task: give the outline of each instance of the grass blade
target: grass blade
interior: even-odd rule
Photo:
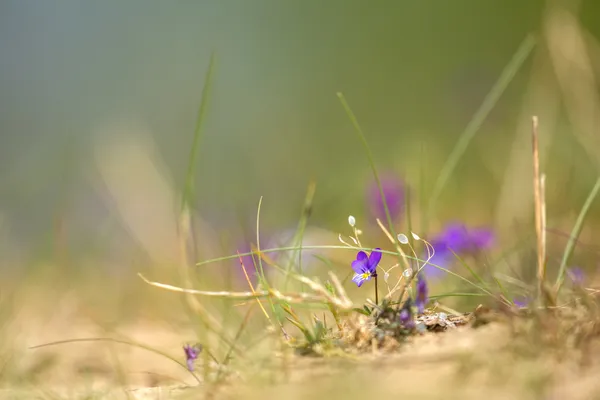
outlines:
[[[312,180],[308,187],[297,229],[292,240],[292,244],[295,246],[302,246],[304,235],[309,217],[312,213],[312,207],[317,184]],[[296,259],[298,260],[298,271],[302,273],[302,251],[298,251],[293,253],[288,262],[287,271],[290,272]],[[286,290],[289,282],[289,276],[286,276],[283,288]]]
[[[534,48],[536,41],[532,35],[528,35],[524,40],[484,100],[463,132],[442,169],[438,178],[435,183],[429,202],[428,212],[429,216],[433,213],[439,196],[446,185],[450,177],[467,148],[469,144],[507,87],[526,60]]]
[[[350,107],[342,92],[338,92],[337,95],[353,126],[362,143],[370,166],[380,193],[383,204],[389,229],[395,239],[396,235],[388,205],[378,172],[374,162],[374,158],[363,131],[354,113]],[[398,255],[399,263],[403,262],[401,255]]]
[[[194,193],[194,180],[197,161],[197,157],[200,145],[202,134],[202,130],[206,116],[209,98],[212,85],[216,61],[216,56],[214,52],[211,55],[208,69],[205,77],[200,106],[199,107],[194,134],[193,141],[190,153],[187,172],[182,195],[180,211],[183,211],[186,207],[190,207],[193,201]]]
[[[464,292],[466,293],[456,292],[450,292],[448,293],[444,293],[442,294],[429,296],[430,301],[431,300],[436,300],[444,298],[453,297],[482,297],[489,296],[485,293],[470,293]]]
[[[582,207],[575,224],[572,230],[562,258],[556,283],[555,290],[556,296],[558,293],[563,283],[567,264],[572,253],[576,242],[581,231],[585,219],[590,207],[597,195],[600,189],[600,178],[598,178]]]
[[[450,250],[450,251],[461,264],[462,265],[466,268],[473,277],[484,286],[487,286],[487,284],[480,275],[475,272],[461,257],[450,248],[447,249]]]

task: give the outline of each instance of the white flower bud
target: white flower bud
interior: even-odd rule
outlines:
[[[348,218],[348,222],[351,227],[355,227],[356,221],[354,216],[350,215]]]
[[[418,235],[413,232],[411,232],[412,235],[415,240],[419,241],[421,239]]]
[[[408,244],[409,241],[408,240],[407,236],[404,234],[399,234],[397,235],[398,241],[402,244]]]

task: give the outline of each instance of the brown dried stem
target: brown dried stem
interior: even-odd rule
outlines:
[[[536,235],[537,239],[537,267],[538,295],[544,305],[555,305],[551,295],[545,284],[546,266],[546,213],[545,190],[545,175],[540,172],[539,151],[539,125],[537,116],[532,116],[532,141],[533,163],[533,179]]]

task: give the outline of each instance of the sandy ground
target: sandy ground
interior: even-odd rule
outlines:
[[[392,353],[371,353],[352,358],[329,357],[325,358],[291,356],[284,359],[273,354],[271,365],[265,365],[262,373],[234,379],[229,384],[218,387],[200,385],[176,363],[145,350],[111,343],[75,343],[34,350],[25,349],[26,344],[65,338],[57,337],[64,327],[54,331],[50,328],[20,334],[21,350],[12,365],[13,384],[0,392],[0,398],[45,399],[49,398],[140,399],[194,398],[251,399],[292,399],[323,398],[330,399],[401,398],[406,395],[421,399],[517,399],[600,399],[599,364],[594,357],[585,357],[578,349],[559,357],[554,351],[542,352],[531,350],[534,344],[515,338],[506,324],[493,323],[477,329],[463,328],[443,333],[428,333],[403,346],[400,351]],[[150,343],[173,356],[182,357],[180,338],[186,334],[162,323],[138,323],[118,329],[124,335],[143,343]],[[96,336],[99,332],[93,324],[78,321],[69,327],[75,337]],[[591,354],[600,354],[597,339],[584,350]],[[31,379],[18,383],[26,375]]]

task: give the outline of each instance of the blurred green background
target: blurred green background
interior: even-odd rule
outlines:
[[[567,232],[597,176],[598,149],[576,135],[598,134],[598,118],[593,109],[582,116],[569,111],[582,87],[598,92],[577,62],[571,75],[575,94],[565,93],[564,76],[556,69],[556,58],[577,59],[576,41],[560,22],[543,27],[554,2],[513,0],[397,1],[221,1],[29,1],[3,0],[0,5],[0,261],[11,270],[62,255],[82,269],[82,260],[105,263],[132,272],[132,266],[145,262],[144,250],[168,245],[176,226],[178,196],[183,186],[197,112],[211,52],[215,50],[218,60],[195,180],[197,191],[198,234],[210,255],[232,254],[242,238],[252,234],[258,199],[264,195],[262,220],[265,231],[289,230],[295,226],[309,181],[315,179],[317,190],[310,224],[336,232],[345,231],[349,213],[366,220],[365,188],[371,176],[366,156],[335,93],[343,92],[364,129],[381,171],[390,171],[405,179],[411,188],[416,222],[439,174],[459,136],[525,37],[532,32],[539,39],[537,46],[468,147],[430,217],[432,231],[450,219],[494,226],[511,238],[515,227],[532,225],[529,116],[540,114],[544,169],[547,173],[548,218]],[[597,71],[599,53],[594,39],[600,35],[600,2],[591,0],[567,3],[586,38],[588,69]],[[563,49],[547,37],[553,29],[569,41]],[[600,217],[600,207],[593,206],[589,226]],[[575,55],[560,52],[572,48]]]

